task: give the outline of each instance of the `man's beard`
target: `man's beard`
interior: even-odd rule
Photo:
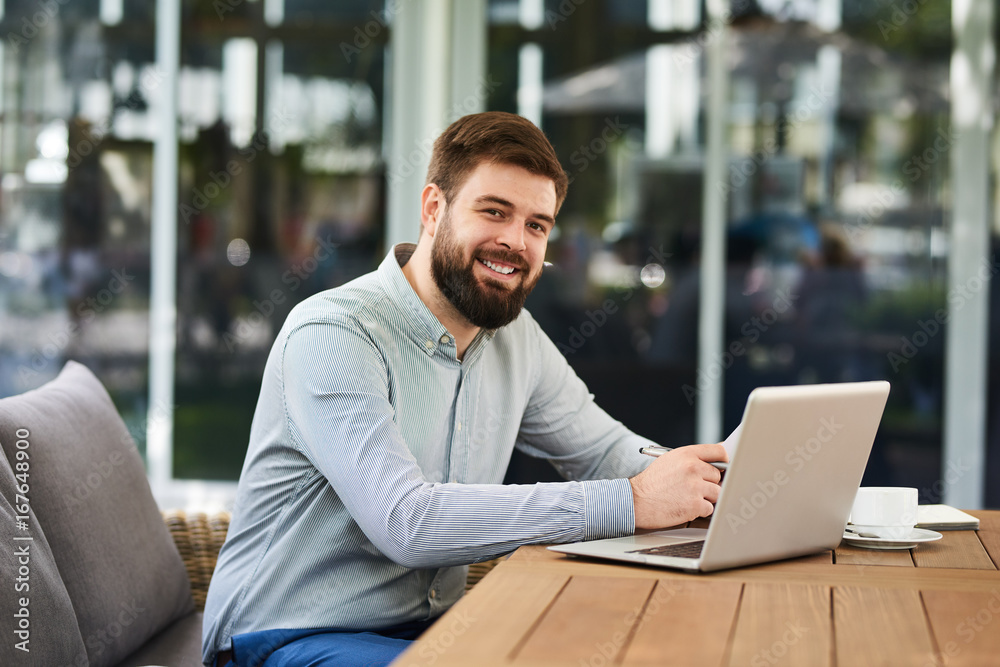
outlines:
[[[527,297],[539,279],[540,273],[532,279],[528,274],[529,268],[521,256],[510,251],[496,250],[485,253],[475,253],[467,262],[463,257],[461,248],[455,243],[452,231],[450,213],[446,213],[439,226],[433,247],[431,267],[434,280],[441,292],[463,317],[475,326],[486,329],[497,329],[513,321],[520,313]],[[477,280],[474,271],[476,256],[512,264],[525,274],[521,282],[511,289],[499,281]]]

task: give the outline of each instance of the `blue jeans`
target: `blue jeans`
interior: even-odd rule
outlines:
[[[261,631],[234,636],[232,640],[234,658],[238,667],[323,667],[327,666],[348,667],[385,667],[407,648],[434,621],[415,621],[375,631],[351,631],[332,628],[306,629],[282,629]]]

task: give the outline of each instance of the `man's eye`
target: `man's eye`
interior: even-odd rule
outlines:
[[[496,217],[500,217],[504,214],[502,212],[496,209],[489,209],[485,211],[489,215]]]
[[[544,233],[545,232],[545,228],[542,224],[535,222],[529,222],[528,225],[534,229],[535,229]]]

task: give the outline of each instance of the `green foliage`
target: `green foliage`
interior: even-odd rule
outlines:
[[[844,20],[843,29],[850,35],[880,47],[887,51],[920,59],[937,60],[950,58],[952,45],[951,0],[848,0],[843,6]]]
[[[918,326],[918,322],[933,319],[937,311],[947,307],[946,292],[942,286],[921,283],[903,291],[879,292],[873,295],[865,306],[857,312],[856,323],[861,329],[873,333],[908,335]]]

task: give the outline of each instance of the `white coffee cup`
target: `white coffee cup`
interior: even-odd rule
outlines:
[[[873,533],[884,539],[901,540],[909,536],[915,527],[918,501],[918,492],[916,488],[900,487],[861,487],[857,492],[849,521],[853,524],[853,529],[857,532]]]

